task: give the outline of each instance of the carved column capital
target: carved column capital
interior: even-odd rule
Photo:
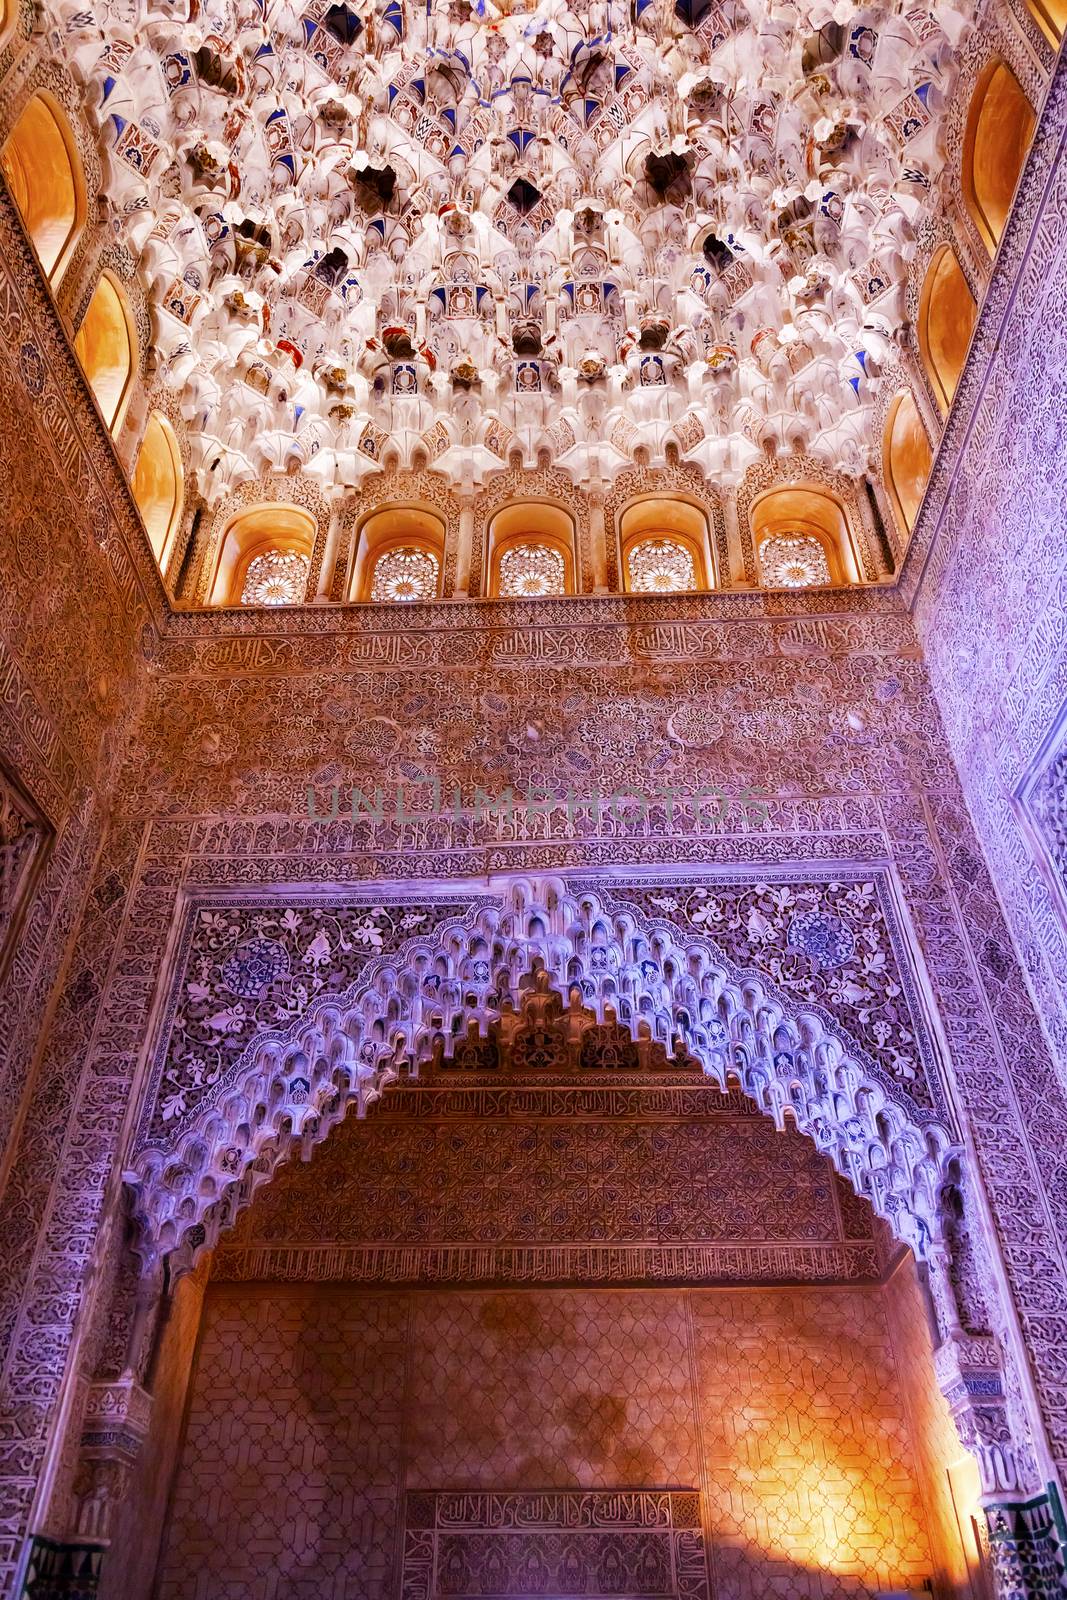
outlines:
[[[131,1374],[117,1380],[94,1383],[90,1388],[83,1428],[80,1459],[74,1486],[76,1509],[76,1534],[79,1539],[108,1540],[114,1512],[124,1498],[132,1471],[148,1431],[153,1400]]]
[[[1009,1422],[999,1349],[993,1335],[972,1335],[960,1332],[945,1340],[934,1355],[939,1384],[946,1399],[962,1443],[976,1457],[979,1467],[983,1504],[987,1498],[1031,1493],[1033,1468],[1028,1445],[1014,1440]]]
[[[1036,1471],[1029,1440],[1013,1437],[1003,1380],[1000,1349],[993,1335],[958,1332],[944,1341],[935,1354],[936,1372],[962,1442],[979,1464],[980,1500],[987,1523],[990,1556],[997,1600],[1052,1600],[1064,1593],[1063,1521],[1054,1484],[1035,1493]]]

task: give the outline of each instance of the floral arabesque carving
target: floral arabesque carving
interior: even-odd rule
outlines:
[[[180,958],[181,981],[167,1014],[165,1049],[161,1056],[151,1114],[142,1121],[140,1136],[147,1142],[164,1144],[188,1127],[190,1118],[228,1081],[233,1065],[256,1036],[302,1018],[311,1002],[323,995],[339,996],[352,989],[375,956],[395,954],[414,933],[467,911],[467,902],[447,901],[430,909],[412,905],[334,904],[195,908],[185,930]]]
[[[665,538],[644,539],[632,547],[627,558],[629,587],[636,592],[689,592],[697,587],[695,570],[692,555],[688,547],[676,540]]]
[[[447,1054],[472,1020],[483,1035],[508,1005],[518,1009],[532,982],[578,997],[600,1022],[618,1022],[635,1038],[650,1037],[670,1049],[678,1042],[724,1090],[730,1077],[780,1126],[789,1115],[920,1256],[939,1234],[938,1205],[946,1164],[959,1152],[948,1124],[910,1112],[811,1007],[790,1005],[756,972],[737,974],[704,935],[679,940],[666,925],[650,927],[637,910],[607,907],[598,892],[546,879],[517,881],[462,913],[454,901],[435,910],[429,902],[402,914],[424,916],[424,926],[395,950],[376,954],[346,989],[323,988],[288,1025],[257,1032],[171,1137],[141,1144],[127,1170],[145,1257],[174,1250],[189,1258],[210,1243],[297,1144],[310,1151],[353,1106],[362,1114],[404,1064],[417,1069],[442,1039]]]
[[[522,598],[565,593],[565,567],[563,555],[556,548],[537,542],[514,545],[504,552],[500,562],[499,587],[501,595],[510,598]]]
[[[272,549],[254,557],[247,570],[240,598],[242,605],[276,605],[300,603],[307,583],[308,557],[298,552],[288,552]]]
[[[923,1114],[943,1111],[945,1103],[920,1005],[902,952],[898,949],[893,924],[879,877],[848,874],[823,882],[782,877],[773,883],[644,885],[623,890],[625,904],[637,906],[651,922],[668,921],[683,939],[695,931],[706,935],[740,971],[756,966],[789,1000],[817,1009],[827,1024],[845,1030],[853,1047],[861,1050],[869,1066]]]
[[[760,565],[762,582],[769,587],[807,587],[829,583],[831,579],[824,550],[820,542],[813,536],[798,532],[794,534],[778,534],[764,540],[760,548]]]

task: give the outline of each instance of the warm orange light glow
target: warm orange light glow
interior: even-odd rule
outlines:
[[[932,465],[932,454],[915,401],[910,393],[902,392],[894,400],[887,420],[883,453],[885,482],[903,531],[910,533],[914,525]]]
[[[165,567],[169,543],[178,525],[182,507],[183,473],[179,449],[170,423],[156,411],[149,418],[138,457],[132,483],[133,492],[160,567]]]
[[[918,330],[920,347],[925,366],[941,410],[947,412],[953,398],[966,358],[977,312],[977,306],[955,254],[947,244],[933,258],[924,281],[919,312]]]
[[[73,136],[57,104],[42,91],[28,101],[0,155],[0,166],[46,275],[56,283],[68,263],[86,216],[84,182]]]
[[[117,432],[129,394],[136,358],[136,341],[124,293],[110,273],[105,272],[100,279],[74,342],[74,348],[107,425],[112,432]]]
[[[409,504],[382,507],[373,513],[360,525],[356,556],[350,588],[350,598],[363,601],[370,601],[378,562],[391,551],[402,549],[427,553],[437,562],[439,576],[444,560],[445,525],[439,516],[422,507]]]
[[[679,497],[667,496],[649,496],[633,503],[622,512],[619,522],[624,587],[628,590],[634,588],[630,558],[637,547],[651,539],[668,540],[683,547],[688,553],[692,562],[695,581],[691,587],[702,590],[709,587],[707,576],[710,558],[710,543],[706,516],[699,507]]]
[[[1001,239],[1036,121],[1032,108],[1011,69],[999,58],[989,65],[978,81],[970,107],[965,139],[963,165],[963,188],[968,207],[991,256]]]
[[[563,587],[566,594],[575,593],[574,528],[570,515],[560,506],[544,502],[517,502],[504,508],[494,517],[490,529],[490,574],[489,593],[491,597],[501,597],[501,563],[505,555],[526,545],[541,547],[557,554],[563,563]]]

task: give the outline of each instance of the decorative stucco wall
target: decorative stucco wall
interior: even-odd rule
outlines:
[[[162,591],[123,478],[6,195],[0,201],[0,548],[0,794],[6,844],[12,817],[29,818],[36,846],[29,870],[14,879],[16,896],[0,915],[12,936],[0,959],[0,1233],[4,1278],[0,1324],[0,1407],[7,1417],[0,1527],[0,1570],[9,1575],[21,1549],[62,1381],[64,1360],[55,1346],[31,1378],[12,1341],[20,1303],[36,1273],[45,1273],[68,1326],[76,1314],[93,1250],[101,1200],[113,1174],[114,1138],[79,1138],[74,1108],[85,1093],[81,1055],[99,986],[84,964],[70,971],[75,929],[102,954],[122,904],[98,875],[106,860],[114,870],[124,847],[107,832],[115,763],[141,701],[143,633]],[[58,1196],[52,1182],[74,1143],[80,1147],[78,1195]],[[70,1054],[47,1048],[60,985],[67,977],[73,986],[59,1025]],[[0,892],[4,904],[13,879],[5,873]]]
[[[1061,1071],[1067,1058],[1067,861],[1064,825],[1064,756],[1067,671],[1064,618],[1067,607],[1067,511],[1063,502],[1067,401],[1061,352],[1067,291],[1067,162],[1063,146],[1067,79],[1062,68],[1054,80],[1001,249],[1002,268],[993,277],[916,534],[918,549],[905,575],[906,586],[916,588],[916,624],[960,778]]]
[[[781,1132],[736,1090],[725,1096],[695,1072],[641,1072],[634,1061],[612,1071],[583,1066],[580,1079],[548,1086],[509,1077],[460,1086],[444,1074],[418,1086],[390,1089],[365,1119],[349,1116],[309,1161],[286,1166],[223,1236],[214,1255],[213,1276],[227,1280],[352,1281],[370,1285],[803,1281],[877,1282],[889,1248],[887,1231],[808,1139],[792,1128]],[[535,1036],[544,1063],[547,1039],[540,1029]]]

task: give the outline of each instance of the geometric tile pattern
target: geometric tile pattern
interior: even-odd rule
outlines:
[[[692,1300],[697,1379],[706,1465],[706,1506],[715,1557],[717,1590],[735,1600],[756,1600],[771,1589],[784,1600],[807,1600],[812,1594],[847,1597],[866,1584],[878,1589],[919,1588],[931,1571],[931,1556],[905,1413],[898,1396],[888,1329],[880,1308],[855,1290],[783,1290],[695,1295]]]
[[[283,1296],[241,1292],[239,1296],[209,1297],[188,1422],[183,1469],[175,1486],[162,1600],[205,1600],[224,1595],[293,1600],[389,1600],[391,1578],[396,1473],[400,1452],[407,1307],[402,1300],[376,1296]]]
[[[355,1287],[215,1285],[209,1295],[163,1569],[161,1600],[313,1600],[394,1600],[406,1551],[412,1595],[689,1593],[658,1552],[590,1543],[563,1503],[612,1505],[612,1527],[653,1489],[698,1490],[715,1595],[733,1600],[858,1600],[886,1589],[920,1588],[934,1566],[914,1452],[879,1288],[759,1288],[716,1290],[369,1291]],[[444,1501],[449,1523],[499,1532],[496,1544],[441,1546],[436,1589],[416,1532],[431,1529]],[[648,1587],[596,1588],[640,1555]],[[521,1500],[520,1527],[544,1527],[537,1540],[516,1543],[509,1532]]]
[[[688,1361],[684,1302],[681,1296],[638,1291],[563,1291],[544,1293],[432,1293],[416,1301],[414,1343],[421,1353],[412,1375],[408,1443],[408,1481],[412,1486],[498,1489],[688,1485],[699,1482],[699,1452]]]

